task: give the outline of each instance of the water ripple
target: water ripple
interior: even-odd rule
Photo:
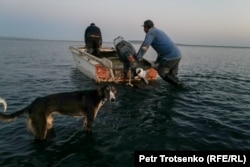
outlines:
[[[117,101],[111,104],[107,103],[101,109],[93,125],[93,133],[88,135],[83,132],[82,120],[64,116],[56,116],[54,131],[47,142],[36,142],[26,128],[26,116],[22,116],[14,122],[8,124],[0,122],[0,166],[80,166],[127,166],[133,166],[133,154],[135,150],[250,150],[250,126],[249,122],[250,116],[250,102],[249,49],[240,50],[236,49],[197,47],[181,47],[184,57],[181,61],[179,76],[185,87],[184,89],[174,87],[159,79],[157,83],[145,88],[131,88],[124,85],[116,85],[118,89]],[[0,81],[0,96],[7,100],[9,113],[16,111],[28,105],[37,97],[59,92],[96,88],[98,86],[79,72],[75,67],[72,56],[67,48],[75,42],[21,41],[4,41],[0,42],[6,44],[0,50],[0,70],[1,74]]]

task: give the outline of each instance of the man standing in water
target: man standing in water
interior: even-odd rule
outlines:
[[[100,28],[98,27],[93,23],[91,23],[90,26],[87,27],[85,31],[85,42],[87,50],[87,52],[94,55],[98,57],[99,55],[100,50],[99,52],[99,50],[102,44],[102,37]]]
[[[144,23],[143,28],[144,26],[144,31],[146,34],[145,39],[142,44],[136,56],[138,60],[140,60],[146,52],[148,49],[150,45],[154,48],[158,55],[157,59],[155,63],[160,65],[157,68],[157,70],[162,79],[175,86],[180,85],[180,82],[177,76],[178,72],[178,68],[181,57],[181,53],[180,51],[170,38],[161,30],[155,27],[154,28],[154,23],[150,20],[146,20]]]

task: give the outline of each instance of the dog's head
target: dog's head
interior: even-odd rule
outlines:
[[[105,103],[105,101],[109,101],[111,102],[115,101],[116,96],[117,92],[116,88],[114,86],[110,85],[106,85],[102,87],[98,90],[98,92],[100,97],[102,97],[102,99]]]
[[[136,74],[137,76],[135,77],[140,78],[145,78],[146,76],[146,71],[145,71],[141,68],[136,68]]]
[[[146,71],[141,68],[136,68],[136,75],[138,75],[133,78],[138,79],[142,79],[143,80],[145,84],[149,84],[149,83],[146,77],[147,73]]]

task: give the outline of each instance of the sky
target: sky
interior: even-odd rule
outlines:
[[[115,37],[122,36],[128,40],[143,40],[145,36],[142,25],[145,20],[151,19],[157,28],[162,29],[176,43],[182,44],[203,45],[236,46],[243,46],[250,47],[250,0],[0,0],[0,36],[56,40],[72,40],[83,41],[84,31],[92,22],[101,28],[104,43],[105,42],[112,42]]]

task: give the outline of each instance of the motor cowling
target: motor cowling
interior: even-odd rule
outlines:
[[[137,62],[136,59],[136,51],[132,44],[131,44],[125,40],[124,39],[123,37],[119,36],[118,37],[114,39],[114,43],[117,54],[117,55],[124,64],[124,65],[126,69],[133,68],[133,66],[135,66]]]

